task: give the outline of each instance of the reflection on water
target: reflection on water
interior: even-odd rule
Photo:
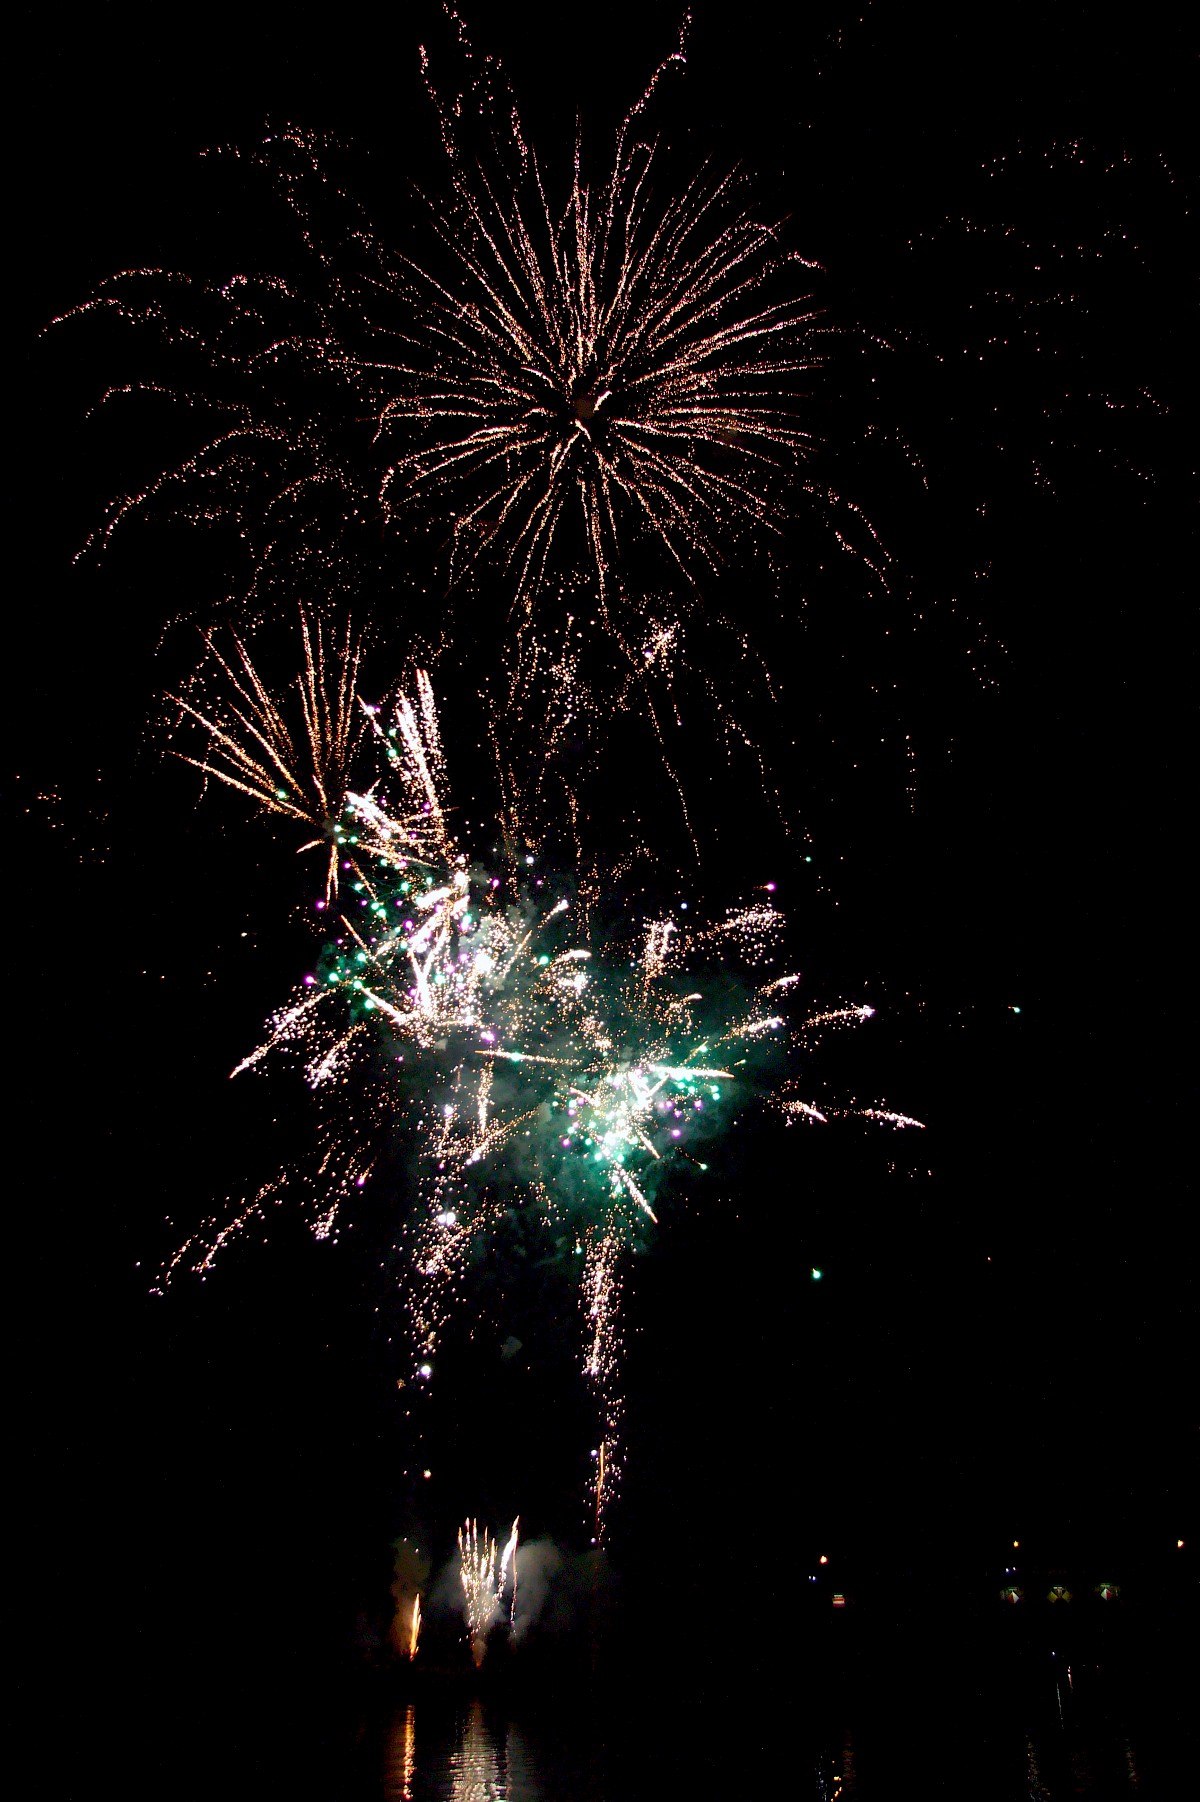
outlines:
[[[450,1758],[451,1789],[449,1802],[503,1802],[508,1794],[506,1775],[502,1770],[502,1757],[500,1749],[492,1740],[485,1725],[481,1703],[476,1699],[469,1708],[460,1745]]]
[[[383,1788],[382,1792],[386,1802],[412,1802],[415,1758],[415,1710],[410,1702],[401,1714],[393,1718],[385,1749]]]
[[[391,1721],[385,1743],[382,1794],[385,1802],[545,1802],[556,1796],[584,1797],[585,1774],[555,1769],[551,1745],[543,1746],[538,1756],[517,1723],[503,1717],[489,1718],[478,1697],[449,1712],[427,1705],[419,1711],[411,1701],[396,1712]],[[573,1760],[588,1754],[579,1744],[573,1748]]]
[[[381,1786],[367,1791],[389,1802],[633,1802],[784,1794],[818,1802],[888,1802],[897,1795],[971,1797],[973,1802],[1104,1802],[1173,1795],[1180,1770],[1171,1708],[1156,1718],[1097,1665],[1070,1668],[1045,1653],[996,1682],[999,1672],[966,1670],[949,1647],[945,1669],[915,1672],[898,1664],[875,1665],[865,1687],[860,1670],[815,1698],[801,1677],[772,1698],[674,1698],[632,1720],[618,1698],[566,1717],[555,1707],[532,1712],[509,1700],[427,1691],[398,1705],[385,1726]]]

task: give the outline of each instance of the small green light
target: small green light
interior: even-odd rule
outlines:
[[[811,1274],[812,1280],[817,1281],[822,1280],[823,1272],[818,1268],[812,1266]]]

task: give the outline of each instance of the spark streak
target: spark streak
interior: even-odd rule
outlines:
[[[168,696],[183,717],[202,727],[209,740],[205,756],[175,753],[252,799],[267,812],[314,827],[320,836],[300,847],[306,851],[328,840],[327,902],[337,890],[336,827],[348,801],[349,770],[363,726],[355,699],[363,642],[347,621],[340,638],[331,640],[319,617],[302,606],[299,618],[304,659],[297,681],[301,729],[297,733],[284,706],[269,693],[241,639],[234,635],[232,659],[209,634],[206,647],[225,678],[222,705],[210,710],[183,696]]]

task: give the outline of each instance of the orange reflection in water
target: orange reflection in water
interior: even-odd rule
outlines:
[[[412,1802],[415,1764],[415,1711],[411,1702],[393,1721],[385,1753],[382,1791],[386,1802]]]

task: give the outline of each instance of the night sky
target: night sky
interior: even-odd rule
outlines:
[[[798,509],[774,554],[774,579],[735,556],[704,599],[748,629],[780,683],[781,707],[756,714],[789,830],[695,736],[678,745],[704,794],[703,858],[670,891],[718,907],[772,878],[811,994],[875,1004],[876,1020],[817,1054],[823,1092],[886,1102],[927,1123],[922,1134],[740,1122],[707,1189],[681,1188],[627,1284],[628,1471],[610,1532],[627,1595],[664,1592],[663,1546],[687,1569],[685,1614],[701,1619],[715,1568],[766,1640],[781,1531],[803,1561],[826,1549],[863,1572],[990,1570],[1017,1536],[1046,1564],[1152,1563],[1189,1534],[1195,1440],[1190,896],[1185,883],[1195,553],[1190,46],[1172,9],[1140,9],[1116,31],[1096,7],[810,9],[701,3],[662,117],[681,162],[742,163],[805,257],[829,336],[812,390],[813,478],[862,505],[891,557],[886,592],[838,549],[820,508]],[[145,1674],[164,1648],[199,1670],[231,1631],[246,1667],[277,1643],[343,1646],[386,1595],[390,1539],[412,1530],[443,1560],[465,1510],[583,1549],[593,1419],[576,1373],[573,1294],[532,1243],[502,1244],[478,1269],[478,1315],[451,1331],[426,1454],[414,1452],[396,1387],[387,1217],[321,1246],[285,1215],[228,1252],[209,1280],[150,1295],[158,1265],[197,1221],[312,1130],[299,1083],[226,1081],[312,952],[288,844],[164,760],[150,722],[184,654],[168,620],[212,608],[230,581],[230,543],[177,521],[130,522],[104,557],[71,561],[110,497],[179,449],[159,415],[88,416],[103,387],[135,368],[131,346],[81,328],[42,329],[116,268],[154,265],[214,273],[296,257],[291,229],[249,172],[199,155],[288,120],[347,139],[365,205],[386,228],[439,171],[416,45],[447,38],[433,7],[215,5],[193,14],[118,3],[66,18],[21,7],[8,197],[22,245],[9,280],[18,389],[8,762],[17,836],[7,1015],[23,1082],[9,1137],[21,1191],[9,1269],[20,1327],[13,1356],[38,1661],[83,1668],[104,1642],[118,1667]],[[501,56],[535,143],[565,157],[576,117],[602,143],[678,35],[676,7],[621,3],[596,9],[466,8],[478,45]],[[614,794],[627,784],[668,859],[687,855],[661,781],[613,729]],[[446,724],[452,778],[470,794],[482,733]],[[617,849],[627,815],[619,798],[594,823],[599,845]],[[363,599],[376,620],[392,618],[383,556]]]

